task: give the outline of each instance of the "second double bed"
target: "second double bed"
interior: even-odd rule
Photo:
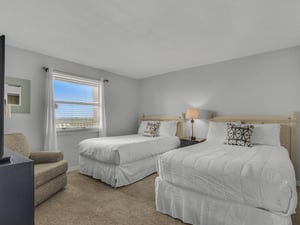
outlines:
[[[82,141],[79,145],[80,150],[79,161],[79,172],[100,180],[114,187],[119,187],[133,183],[155,172],[156,172],[156,160],[158,155],[177,148],[180,144],[179,138],[182,134],[183,128],[183,116],[142,116],[141,123],[138,134],[109,137],[93,138]],[[161,123],[159,136],[155,137],[148,137],[143,135],[145,124],[149,121],[158,121]]]
[[[180,219],[187,223],[196,224],[215,225],[219,224],[226,225],[240,224],[249,225],[255,224],[260,225],[291,225],[291,215],[295,213],[297,201],[296,181],[293,164],[294,160],[295,141],[294,137],[296,118],[294,113],[291,118],[281,117],[240,117],[214,118],[215,122],[211,122],[208,133],[208,138],[206,142],[168,152],[158,157],[158,175],[155,185],[156,199],[156,207],[158,211]],[[248,129],[250,123],[255,125],[252,137],[253,146],[240,146],[224,144],[231,133],[236,131],[235,135],[246,138],[245,134],[240,133],[241,128]],[[233,132],[226,120],[232,122],[241,121],[243,125],[237,125]]]

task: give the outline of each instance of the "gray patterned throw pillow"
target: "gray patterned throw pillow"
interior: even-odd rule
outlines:
[[[145,130],[143,134],[143,136],[154,137],[155,137],[159,136],[159,132],[160,122],[148,122]]]
[[[229,123],[227,125],[227,136],[225,141],[224,144],[242,146],[246,147],[250,147],[252,146],[251,141],[251,139],[254,127],[253,125],[237,125]]]

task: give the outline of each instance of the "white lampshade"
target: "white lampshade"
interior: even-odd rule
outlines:
[[[199,110],[196,108],[188,108],[186,111],[186,119],[198,119],[200,115]]]

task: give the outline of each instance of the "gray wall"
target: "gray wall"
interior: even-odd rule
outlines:
[[[140,81],[140,104],[139,109],[140,113],[155,114],[181,114],[186,108],[191,106],[213,111],[220,115],[285,115],[290,115],[290,112],[300,112],[300,47],[296,47],[242,58],[228,61],[174,72],[141,80]],[[196,136],[205,138],[207,125],[204,121],[196,121]],[[297,157],[298,165],[300,162],[300,132],[298,132],[298,152]],[[300,165],[298,167],[298,180],[300,180]],[[300,113],[298,117],[300,121]]]
[[[144,79],[139,81],[82,65],[11,47],[7,47],[6,58],[6,76],[17,77],[31,80],[31,114],[13,114],[11,119],[5,119],[5,133],[23,132],[28,138],[33,150],[40,150],[43,145],[43,131],[45,100],[45,73],[40,69],[44,66],[51,66],[57,69],[71,73],[85,75],[93,78],[104,77],[110,80],[106,87],[106,100],[108,135],[115,135],[136,133],[138,115],[142,113],[148,114],[170,114],[177,115],[183,113],[187,107],[193,106],[204,110],[213,111],[221,115],[241,114],[286,115],[293,111],[300,112],[300,87],[300,47],[296,47],[224,62],[184,70]],[[97,133],[72,133],[58,136],[58,147],[63,151],[71,167],[77,165],[78,155],[77,143],[85,138],[96,137]],[[206,137],[207,124],[206,120],[197,120],[195,127],[197,137]],[[300,164],[300,132],[298,132],[298,150],[297,160]],[[300,166],[298,166],[298,180],[300,180]],[[187,126],[186,135],[189,135],[189,126]],[[298,131],[300,127],[298,122]]]
[[[22,114],[16,113],[12,114],[12,119],[5,119],[5,133],[20,132],[24,133],[27,137],[30,144],[33,150],[40,150],[43,146],[43,132],[45,101],[45,74],[42,69],[43,66],[50,66],[58,70],[86,76],[93,78],[103,77],[109,79],[109,83],[105,84],[106,98],[107,120],[107,127],[108,135],[112,135],[127,134],[136,132],[138,113],[137,115],[138,107],[138,80],[129,78],[104,71],[81,65],[67,61],[20,49],[12,47],[6,47],[6,76],[15,77],[31,80],[31,113],[27,114]],[[63,151],[70,167],[77,165],[78,155],[78,150],[77,145],[80,140],[91,137],[96,137],[98,133],[71,133],[58,136],[58,148]]]

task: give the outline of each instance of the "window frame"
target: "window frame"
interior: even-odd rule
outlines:
[[[86,132],[88,133],[93,132],[91,133],[98,132],[102,129],[102,123],[100,119],[102,112],[101,92],[101,88],[103,88],[101,85],[101,80],[93,79],[83,76],[71,74],[55,70],[54,72],[53,70],[53,96],[54,104],[67,104],[86,105],[99,107],[98,112],[98,127],[89,127],[67,128],[58,128],[56,127],[56,133],[59,135],[71,134],[75,132]],[[81,101],[64,101],[60,100],[56,101],[55,99],[54,82],[56,80],[72,83],[79,84],[84,84],[92,86],[96,86],[98,90],[98,102],[93,101],[92,103]],[[56,113],[55,111],[55,121],[57,120]],[[56,126],[56,122],[55,125]]]

